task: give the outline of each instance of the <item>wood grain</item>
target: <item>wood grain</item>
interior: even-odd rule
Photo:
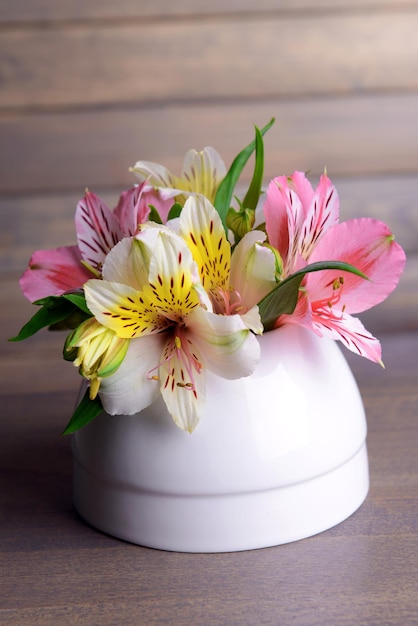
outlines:
[[[0,22],[23,22],[77,20],[116,20],[134,18],[163,18],[201,16],[216,14],[226,15],[231,14],[288,13],[311,13],[327,11],[360,11],[367,14],[378,9],[395,10],[418,6],[417,0],[404,0],[400,3],[395,0],[368,0],[366,5],[362,0],[281,0],[279,4],[276,0],[259,0],[255,5],[254,0],[213,0],[209,3],[205,0],[183,0],[177,3],[170,0],[121,0],[116,4],[110,0],[90,0],[86,3],[82,0],[62,0],[58,3],[50,0],[15,0],[11,3],[7,0],[0,0]]]
[[[276,123],[266,138],[266,179],[298,169],[316,174],[321,173],[326,165],[330,176],[414,173],[418,170],[418,123],[418,94],[397,94],[310,100],[283,101],[278,100],[206,105],[189,104],[148,108],[44,115],[9,116],[0,118],[0,189],[5,194],[92,188],[103,186],[129,186],[133,180],[128,168],[141,158],[162,163],[175,172],[180,172],[183,156],[190,147],[201,149],[206,145],[214,145],[228,164],[253,137],[252,125],[262,126],[275,115]]]
[[[358,93],[374,90],[416,90],[418,86],[418,41],[415,36],[418,9],[394,13],[377,13],[367,19],[362,15],[335,15],[247,17],[241,15],[229,20],[221,18],[195,21],[166,21],[153,24],[132,22],[124,24],[92,27],[87,23],[44,29],[16,29],[3,33],[0,39],[0,74],[4,91],[0,103],[1,108],[19,107],[28,108],[86,106],[122,103],[142,104],[191,100],[200,101],[235,98],[259,98],[353,92]]]

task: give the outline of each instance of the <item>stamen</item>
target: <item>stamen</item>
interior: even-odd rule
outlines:
[[[340,302],[342,296],[344,280],[342,276],[341,276],[331,281],[328,285],[332,290],[331,298],[322,299],[315,302],[315,308],[317,315],[324,319],[332,319],[337,320],[342,319],[346,307],[345,303],[339,312],[335,313],[334,306]]]
[[[249,308],[243,305],[241,296],[238,291],[231,288],[227,291],[219,287],[215,288],[217,289],[212,290],[212,295],[215,300],[215,304],[221,304],[222,311],[218,311],[224,315],[243,314],[247,313]]]
[[[189,342],[187,341],[182,342],[180,335],[184,331],[180,328],[178,328],[174,340],[177,357],[183,364],[190,381],[186,383],[177,382],[177,386],[190,390],[195,391],[195,371],[199,374],[203,368],[203,364],[198,359],[195,354],[191,353],[189,347]]]
[[[203,368],[203,364],[199,361],[195,354],[190,352],[188,340],[182,341],[181,335],[185,333],[182,328],[177,328],[174,337],[174,345],[166,350],[164,354],[166,355],[158,364],[147,372],[146,376],[147,380],[159,381],[160,377],[153,373],[159,370],[162,365],[167,364],[172,360],[175,355],[182,364],[190,380],[187,382],[175,382],[174,378],[175,372],[174,368],[170,369],[164,386],[167,387],[169,381],[168,378],[173,377],[171,383],[174,391],[174,385],[184,389],[196,391],[195,386],[194,378],[196,371],[198,375]],[[181,377],[184,379],[183,372]]]
[[[96,268],[95,268],[85,260],[81,260],[80,263],[89,271],[95,276],[98,278],[102,277],[101,276],[101,266],[99,266]]]

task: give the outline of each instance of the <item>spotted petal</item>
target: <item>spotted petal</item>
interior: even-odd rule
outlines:
[[[346,313],[341,313],[337,316],[324,316],[314,312],[312,319],[314,329],[321,335],[327,336],[334,340],[340,340],[348,349],[357,354],[378,363],[382,364],[381,357],[381,346],[378,340],[369,333],[364,327],[358,318],[353,317]]]
[[[324,173],[321,177],[317,188],[314,193],[310,204],[305,207],[306,212],[306,216],[300,232],[299,251],[304,259],[308,259],[316,246],[330,227],[337,225],[339,218],[339,201],[337,192],[334,186],[328,177]]]
[[[164,347],[159,372],[161,384],[160,390],[167,407],[174,421],[181,429],[192,432],[200,419],[205,400],[206,380],[205,370],[202,364],[202,357],[196,345],[194,345],[192,339],[185,334],[181,343],[177,345],[173,338],[169,338]]]
[[[138,231],[138,226],[148,220],[150,209],[144,197],[145,195],[144,191],[145,183],[135,186],[121,193],[117,206],[114,211],[114,214],[117,218],[124,236],[134,236]]]
[[[381,302],[395,289],[405,265],[405,255],[401,247],[395,242],[392,234],[385,223],[369,218],[361,218],[343,222],[329,230],[318,244],[310,258],[310,262],[333,259],[343,261],[354,266],[365,274],[369,281],[350,273],[345,273],[340,300],[341,306],[345,305],[346,310],[351,313],[358,313],[364,311]],[[329,298],[330,286],[339,276],[338,272],[328,270],[309,275],[307,279],[307,286],[311,300]]]
[[[104,260],[107,254],[122,237],[122,233],[117,218],[100,197],[91,192],[87,192],[84,198],[78,203],[75,218],[78,246],[84,260],[92,267],[100,270]]]
[[[191,254],[184,241],[177,235],[165,227],[146,229],[143,234],[144,239],[126,239],[112,249],[107,258],[104,268],[104,280],[92,280],[85,284],[86,300],[91,311],[102,324],[115,331],[119,337],[132,338],[162,331],[175,323],[180,322],[195,307],[200,305],[198,291],[193,288],[198,282],[197,269]],[[148,248],[145,242],[151,238],[154,244],[152,250]],[[145,269],[148,265],[148,277],[144,281]]]
[[[163,316],[156,305],[155,298],[150,290],[140,292],[128,285],[101,280],[94,279],[87,282],[84,287],[87,305],[99,322],[114,331],[118,337],[130,339],[160,332],[166,329],[170,324],[170,320]]]
[[[195,307],[199,305],[199,297],[193,286],[198,283],[197,269],[189,249],[181,238],[167,229],[160,229],[150,262],[149,275],[149,283],[144,289],[148,297],[155,302],[156,308],[173,321],[177,321],[187,314]]]
[[[227,290],[229,286],[229,279],[231,252],[231,247],[226,238],[224,228],[217,212],[207,198],[200,196],[192,196],[186,202],[180,217],[180,234],[184,239],[189,247],[198,266],[202,284],[208,292],[219,288]]]

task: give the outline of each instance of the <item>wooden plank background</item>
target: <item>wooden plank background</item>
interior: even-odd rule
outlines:
[[[273,115],[277,122],[266,138],[266,179],[298,169],[310,171],[314,179],[326,166],[340,193],[343,219],[361,215],[380,217],[388,223],[408,253],[409,263],[400,287],[387,303],[369,314],[373,330],[417,329],[418,219],[418,0],[396,1],[266,0],[178,0],[108,1],[0,0],[0,274],[4,285],[1,297],[18,311],[9,324],[20,324],[32,310],[19,293],[17,282],[33,250],[74,243],[74,207],[87,186],[113,204],[121,190],[136,181],[128,169],[137,159],[156,160],[179,172],[186,149],[214,145],[227,162],[253,137],[253,125],[263,126]]]

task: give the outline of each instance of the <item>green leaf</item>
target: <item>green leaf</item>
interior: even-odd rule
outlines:
[[[103,407],[100,399],[98,396],[93,400],[90,399],[89,394],[89,389],[87,389],[81,401],[77,407],[62,434],[65,435],[73,433],[89,423],[101,413],[103,412]]]
[[[79,309],[90,316],[93,316],[87,305],[84,293],[70,293],[68,294],[63,294],[62,297],[69,301],[73,304]]]
[[[50,296],[34,302],[34,304],[41,307],[27,323],[22,328],[16,337],[10,338],[9,341],[20,341],[30,337],[43,328],[47,327],[58,328],[68,328],[78,324],[84,319],[92,315],[87,306],[83,294],[73,293],[59,296]]]
[[[256,135],[255,140],[255,163],[253,175],[250,185],[242,203],[244,208],[245,209],[255,211],[260,197],[261,190],[264,171],[264,145],[263,138],[258,128],[255,126],[255,131]]]
[[[236,156],[225,177],[219,186],[215,198],[214,205],[219,214],[226,231],[226,219],[235,187],[245,165],[256,147],[256,140],[254,140]],[[273,117],[268,124],[259,132],[262,136],[269,130],[274,123],[275,119]]]
[[[171,208],[168,214],[168,216],[167,220],[170,220],[179,217],[181,213],[183,206],[179,203],[175,203]]]
[[[42,307],[35,314],[22,328],[17,336],[8,340],[10,341],[21,341],[33,335],[41,329],[48,326],[55,324],[64,320],[74,311],[74,305],[70,302],[60,296],[52,296],[33,303]]]
[[[163,223],[161,218],[157,210],[154,205],[149,205],[150,209],[148,220],[154,222],[158,224],[162,224]]]
[[[311,264],[293,274],[281,282],[268,294],[258,304],[262,323],[265,331],[272,330],[277,319],[280,315],[293,313],[296,307],[299,293],[300,286],[305,275],[312,272],[326,270],[333,270],[346,271],[357,275],[365,279],[368,279],[362,272],[353,266],[347,263],[338,261],[324,261]]]

